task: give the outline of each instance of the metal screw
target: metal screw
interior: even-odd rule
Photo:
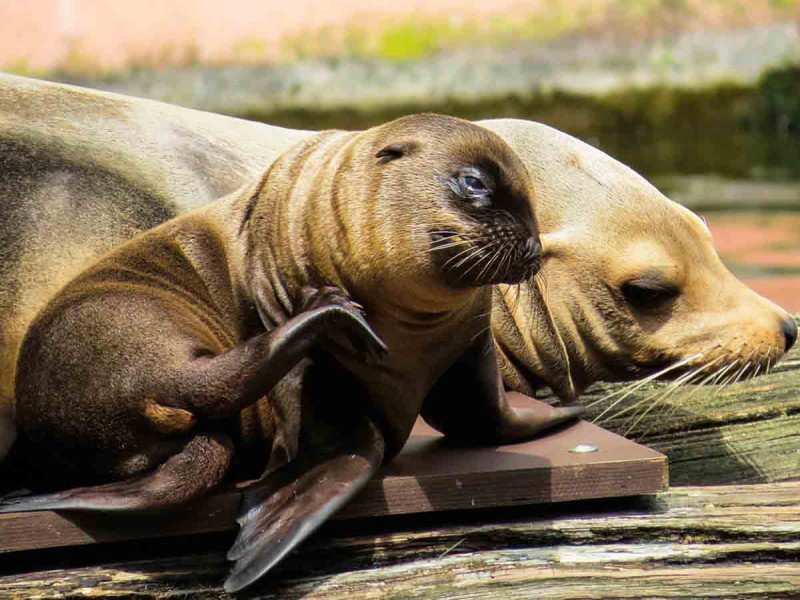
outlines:
[[[569,450],[570,453],[592,453],[598,451],[598,447],[594,445],[590,444],[579,444]]]

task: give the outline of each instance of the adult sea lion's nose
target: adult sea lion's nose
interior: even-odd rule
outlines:
[[[781,329],[785,337],[785,351],[788,352],[793,346],[797,340],[798,334],[798,329],[796,324],[792,318],[785,318],[781,324]]]

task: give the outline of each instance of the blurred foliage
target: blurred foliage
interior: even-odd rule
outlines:
[[[229,56],[223,60],[235,63],[265,64],[303,59],[335,60],[345,58],[380,59],[394,61],[419,60],[441,52],[471,48],[502,48],[566,38],[604,38],[625,43],[709,27],[715,29],[800,17],[800,0],[546,0],[529,8],[520,3],[518,9],[504,13],[476,15],[467,7],[455,14],[421,16],[412,14],[393,19],[354,14],[349,25],[338,27],[329,26],[284,35],[278,48],[265,38],[247,37],[232,44]],[[200,64],[203,54],[202,40],[177,47],[172,43],[133,53],[126,69],[159,68]],[[124,70],[109,73],[100,56],[88,56],[80,47],[80,39],[75,38],[58,68],[34,74],[47,76],[50,72],[86,77],[98,75],[124,77]],[[0,67],[12,73],[31,75],[33,71],[24,59]]]
[[[800,65],[791,65],[783,68],[771,70],[767,72],[761,77],[756,90],[756,96],[754,115],[759,126],[767,132],[784,136],[790,134],[800,134]]]
[[[281,126],[306,129],[363,129],[406,114],[429,111],[475,120],[497,118],[521,118],[545,123],[589,142],[650,178],[676,174],[717,174],[723,177],[769,179],[800,179],[800,146],[795,139],[766,134],[755,127],[753,117],[758,94],[751,86],[722,85],[699,89],[658,88],[628,91],[604,96],[591,96],[558,92],[523,98],[512,96],[479,102],[464,102],[454,99],[439,103],[416,104],[376,110],[354,108],[322,111],[302,110],[253,111],[239,116]]]
[[[542,42],[570,36],[586,36],[627,41],[675,34],[681,31],[706,27],[727,27],[744,25],[756,18],[760,21],[781,19],[800,13],[800,0],[638,0],[550,0],[537,9],[490,16],[474,17],[467,13],[438,18],[429,16],[422,19],[412,16],[399,20],[378,22],[365,25],[356,20],[344,28],[323,28],[315,32],[307,32],[286,36],[283,43],[284,53],[288,59],[309,58],[335,59],[344,57],[373,58],[397,61],[421,59],[440,52],[468,47],[488,47],[499,48],[534,42]]]

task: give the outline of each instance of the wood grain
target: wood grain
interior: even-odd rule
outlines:
[[[773,482],[800,479],[800,345],[796,345],[769,375],[726,386],[681,386],[676,389],[668,383],[647,384],[629,395],[597,422],[602,427],[638,441],[667,455],[670,460],[670,486]],[[619,392],[626,387],[618,384],[599,384],[590,389],[580,402],[590,406],[587,418],[592,420],[623,395]]]
[[[800,482],[778,484],[678,488],[648,499],[600,500],[499,512],[489,519],[484,511],[479,524],[471,521],[465,512],[442,519],[437,525],[407,518],[385,522],[382,527],[365,532],[363,522],[354,522],[349,532],[342,522],[321,532],[294,554],[256,591],[259,598],[339,600],[361,598],[485,599],[662,598],[800,598]],[[229,540],[222,540],[219,550],[193,554],[190,544],[178,550],[180,555],[113,563],[113,552],[92,563],[63,569],[42,567],[35,552],[25,555],[36,572],[0,575],[1,598],[113,596],[198,599],[224,597],[220,586],[228,570],[223,551]]]

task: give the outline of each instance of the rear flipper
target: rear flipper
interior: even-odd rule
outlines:
[[[202,495],[222,481],[233,456],[233,444],[225,434],[209,433],[197,435],[190,439],[181,452],[173,456],[155,470],[134,478],[108,484],[81,488],[34,496],[10,495],[0,499],[0,513],[54,510],[121,511],[141,511],[172,507]]]
[[[249,487],[244,491],[239,521],[240,525],[239,535],[228,554],[228,559],[236,561],[233,569],[225,584],[225,590],[230,593],[238,591],[255,582],[360,491],[382,463],[384,452],[384,438],[371,421],[364,419],[360,424],[356,423],[342,444],[334,448],[329,447],[318,453],[306,452],[281,470]]]

